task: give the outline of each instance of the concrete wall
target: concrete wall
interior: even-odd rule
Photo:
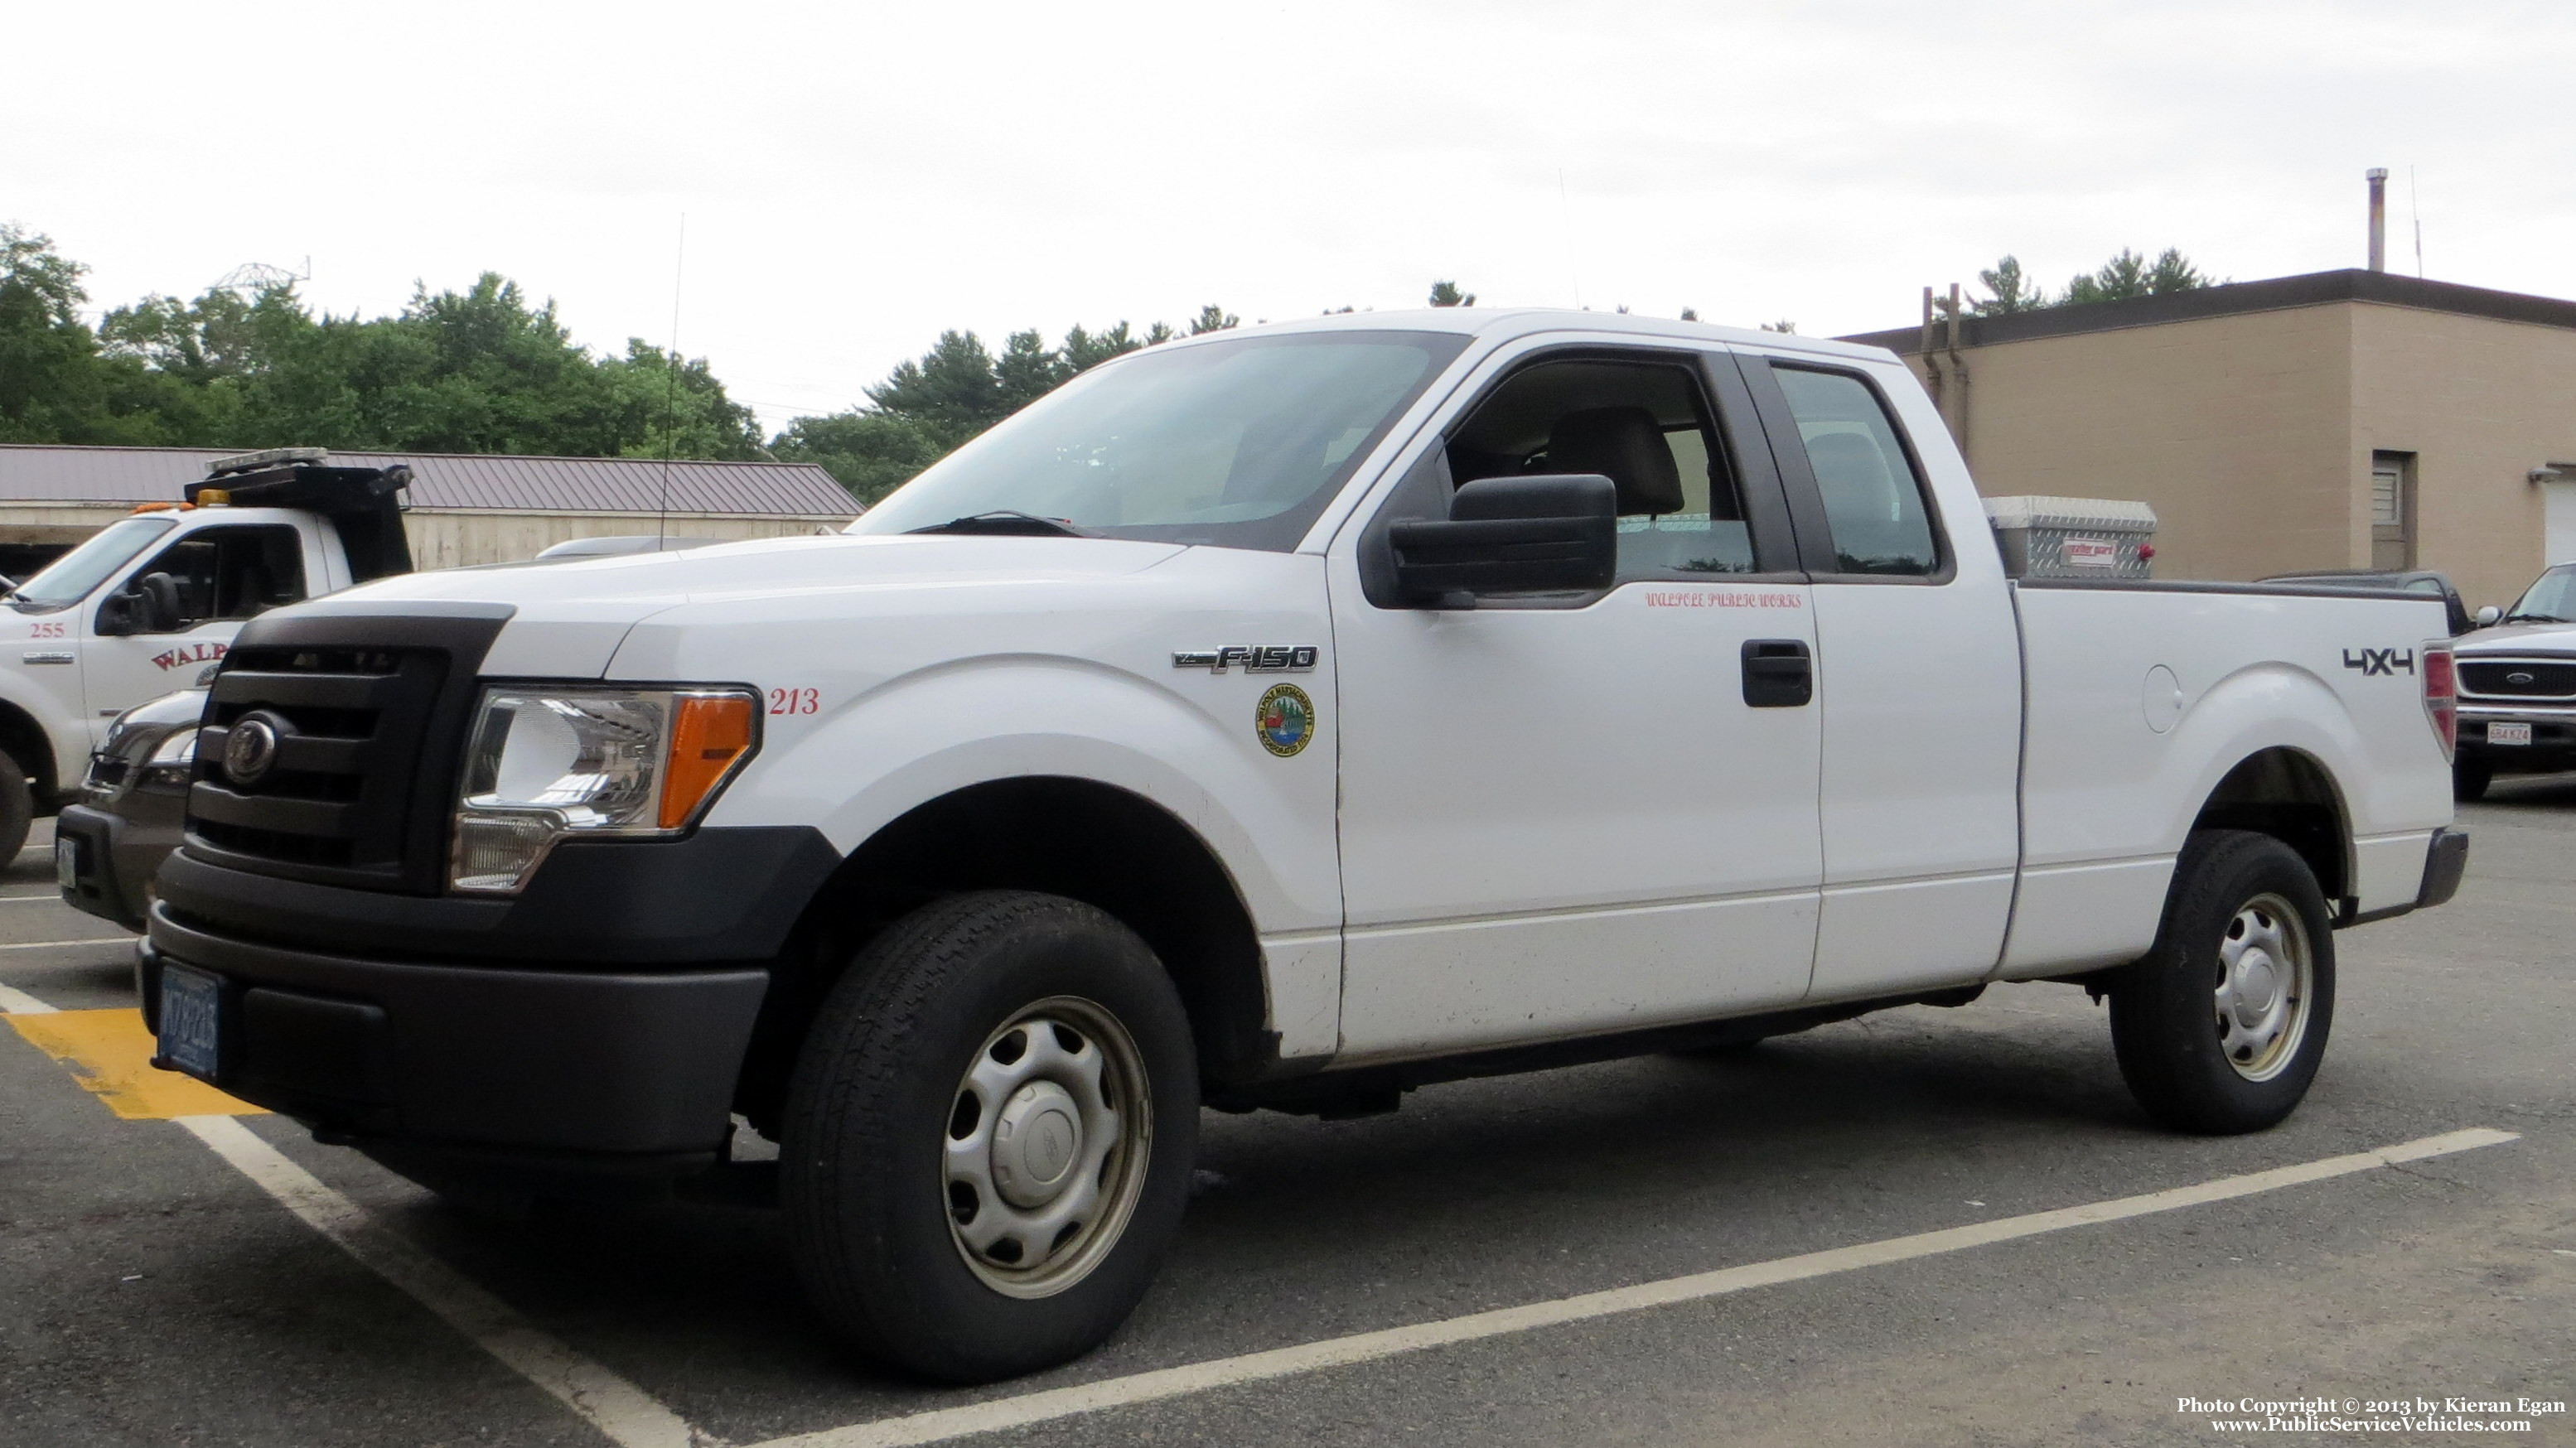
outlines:
[[[2367,485],[2374,449],[2417,454],[2417,557],[2420,566],[2442,569],[2456,581],[2471,605],[2510,603],[2548,561],[2544,555],[2543,490],[2528,479],[2533,467],[2576,460],[2576,330],[2383,305],[2353,304],[2345,308],[2353,317],[2353,427],[2347,455],[2363,557],[2367,557]]]
[[[2159,514],[2155,574],[2167,578],[2243,579],[2300,569],[2357,566],[2368,560],[2367,496],[2368,445],[2354,473],[2350,440],[2352,307],[2333,304],[2002,343],[1962,351],[1969,373],[1964,426],[1954,383],[1943,401],[1954,431],[1964,431],[1976,484],[1985,495],[2047,494],[2144,500]]]

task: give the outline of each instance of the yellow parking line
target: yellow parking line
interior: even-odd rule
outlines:
[[[144,1027],[138,1009],[124,1008],[7,1015],[6,1022],[27,1040],[65,1065],[83,1088],[98,1096],[118,1117],[128,1119],[168,1119],[191,1116],[268,1114],[263,1110],[184,1075],[155,1069],[148,1063],[157,1043]]]

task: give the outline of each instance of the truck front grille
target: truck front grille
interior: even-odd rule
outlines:
[[[422,894],[442,888],[449,800],[477,666],[501,620],[292,618],[255,621],[226,657],[210,689],[189,797],[186,848],[191,855],[233,868],[319,883]],[[236,730],[255,719],[276,742],[262,767],[239,769],[227,757]]]
[[[2563,700],[2576,698],[2576,661],[2504,660],[2481,660],[2462,658],[2457,662],[2463,693],[2487,697]]]

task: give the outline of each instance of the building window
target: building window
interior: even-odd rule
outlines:
[[[2416,454],[2380,450],[2372,454],[2370,501],[2371,515],[2371,568],[2391,570],[2412,569],[2416,564]]]

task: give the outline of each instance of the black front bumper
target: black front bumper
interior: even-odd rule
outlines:
[[[589,853],[562,846],[517,902],[424,898],[280,881],[173,855],[162,871],[137,969],[146,1023],[157,1032],[162,967],[176,962],[218,977],[221,1048],[214,1083],[244,1100],[285,1113],[419,1177],[488,1180],[588,1173],[673,1177],[714,1162],[725,1143],[738,1079],[770,980],[769,964],[837,855],[811,830],[708,830],[687,840]],[[569,860],[573,889],[539,888]],[[742,888],[755,865],[763,888]],[[676,959],[713,943],[722,951]]]
[[[62,886],[62,898],[70,906],[137,932],[144,930],[149,886],[156,868],[180,843],[184,810],[183,796],[128,796],[120,812],[70,804],[60,811],[56,825],[57,841],[72,841],[73,867],[71,878]]]
[[[155,1029],[162,964],[180,962],[220,977],[223,1046],[215,1083],[228,1092],[351,1140],[392,1139],[507,1152],[609,1156],[711,1153],[724,1141],[733,1087],[769,977],[760,968],[618,973],[371,960],[234,941],[183,924],[158,903],[137,971],[148,1024]]]

